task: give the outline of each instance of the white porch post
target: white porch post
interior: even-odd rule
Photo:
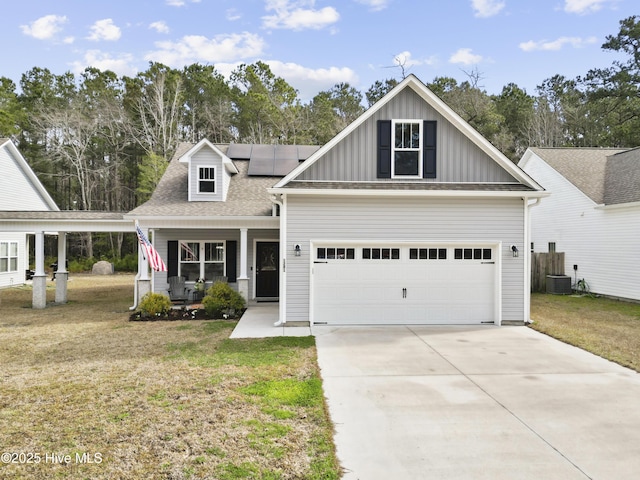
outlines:
[[[248,228],[240,228],[240,273],[237,279],[238,290],[247,302],[249,299],[249,279],[247,271],[248,259],[248,242],[247,240]]]
[[[67,303],[67,287],[68,273],[66,267],[66,232],[58,232],[58,241],[57,270],[55,274],[56,284],[55,303]]]
[[[137,296],[137,304],[139,305],[140,301],[147,293],[151,292],[151,281],[149,275],[149,265],[146,257],[146,253],[138,241],[138,263]],[[142,231],[148,238],[148,229],[141,226]]]
[[[44,231],[37,231],[35,234],[35,273],[33,279],[32,308],[41,309],[46,307],[46,274],[44,268]]]

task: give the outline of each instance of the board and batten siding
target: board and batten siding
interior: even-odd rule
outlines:
[[[26,173],[11,153],[5,148],[0,148],[0,165],[2,165],[2,175],[0,175],[0,188],[1,204],[0,208],[5,211],[47,211],[52,210],[28,178]]]
[[[584,278],[594,293],[636,300],[640,300],[640,257],[638,253],[638,240],[640,236],[640,206],[633,206],[626,208],[598,208],[594,202],[571,183],[537,156],[533,155],[526,164],[525,171],[551,193],[550,197],[542,200],[539,205],[531,209],[531,239],[535,252],[547,252],[549,242],[556,243],[556,251],[565,253],[565,274],[571,276],[573,281]],[[579,266],[576,273],[573,269],[573,264]]]
[[[287,201],[287,243],[285,252],[293,252],[296,243],[302,246],[301,256],[287,255],[287,321],[309,321],[310,286],[311,242],[326,241],[375,241],[400,243],[405,242],[475,242],[502,243],[502,252],[495,253],[502,256],[502,321],[524,321],[524,255],[514,259],[509,248],[511,244],[516,244],[522,251],[524,234],[524,208],[522,199],[447,199],[441,198],[341,197],[297,196],[289,195]]]
[[[236,274],[239,275],[240,263],[240,231],[236,229],[205,229],[201,230],[195,229],[191,230],[163,229],[155,232],[154,246],[166,264],[168,257],[168,241],[173,240],[208,241],[236,241]],[[276,240],[280,237],[278,230],[268,229],[248,229],[247,236],[248,256],[247,260],[249,281],[249,298],[253,300],[255,288],[254,275],[255,270],[254,249],[255,241],[266,240]],[[168,294],[167,272],[154,272],[154,292]],[[237,289],[237,283],[230,283],[231,286]]]
[[[190,177],[190,190],[189,201],[223,201],[225,196],[225,192],[229,184],[229,178],[225,182],[225,177],[229,177],[223,165],[222,158],[209,148],[200,148],[191,158],[191,169],[189,173]],[[199,167],[215,167],[216,171],[215,187],[216,193],[198,193],[199,171]]]
[[[349,135],[325,154],[321,161],[316,162],[299,176],[296,180],[357,181],[394,181],[390,179],[377,179],[377,120],[407,119],[437,120],[436,167],[436,178],[419,180],[427,182],[496,182],[515,183],[515,179],[447,120],[442,116],[411,89],[405,89],[357,128]]]

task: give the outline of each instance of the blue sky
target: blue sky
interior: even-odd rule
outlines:
[[[499,93],[506,84],[513,82],[534,95],[536,85],[558,73],[572,79],[592,68],[605,68],[621,57],[601,49],[607,35],[618,34],[620,20],[639,13],[636,0],[108,0],[21,0],[4,6],[0,39],[5,47],[0,75],[11,78],[18,84],[21,75],[36,66],[45,67],[57,75],[69,71],[78,74],[88,65],[130,76],[146,69],[150,60],[178,68],[194,63],[213,64],[225,77],[240,64],[261,60],[298,90],[304,101],[340,82],[347,82],[364,92],[377,80],[402,77],[399,63],[426,83],[439,76],[448,76],[464,82],[468,72],[477,71],[481,77],[480,85],[490,94]]]

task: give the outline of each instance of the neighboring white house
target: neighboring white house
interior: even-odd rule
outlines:
[[[60,211],[57,206],[13,143],[8,139],[0,139],[0,200],[0,208],[3,212],[24,211]],[[25,273],[28,268],[28,252],[25,232],[0,232],[0,287],[19,285],[25,283]]]
[[[560,148],[529,148],[518,164],[552,195],[531,210],[532,233],[531,238],[531,249],[537,252],[547,252],[551,250],[565,253],[565,274],[579,280],[584,278],[593,293],[640,301],[640,149]]]
[[[207,141],[181,146],[149,201],[125,215],[151,232],[156,248],[167,262],[169,272],[153,273],[154,291],[167,292],[167,277],[181,275],[191,282],[202,276],[208,279],[222,275],[249,300],[280,300],[280,323],[309,322],[320,324],[521,324],[529,319],[529,208],[535,200],[547,195],[543,188],[475,131],[412,74],[322,148],[291,146],[214,145]]]

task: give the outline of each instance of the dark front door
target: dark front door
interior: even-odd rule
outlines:
[[[257,257],[256,266],[256,297],[261,298],[277,298],[279,295],[279,242],[257,242],[256,247],[256,253]]]

